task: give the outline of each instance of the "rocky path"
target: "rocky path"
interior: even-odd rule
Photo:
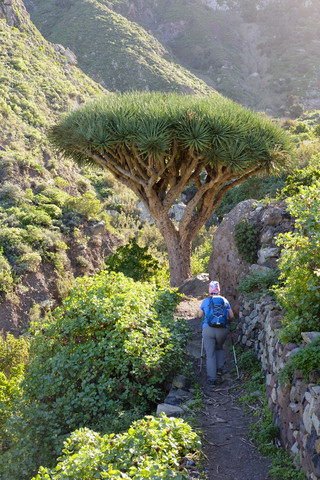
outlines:
[[[202,300],[197,300],[187,297],[179,305],[177,315],[188,319],[193,332],[193,338],[188,347],[189,353],[196,358],[195,365],[196,375],[199,379],[203,390],[204,408],[197,418],[197,424],[202,433],[202,438],[205,460],[203,467],[208,480],[264,480],[269,478],[268,473],[270,465],[270,459],[261,456],[250,442],[247,435],[250,422],[252,421],[237,402],[235,385],[241,388],[241,380],[238,380],[234,367],[233,355],[230,351],[230,338],[225,345],[226,373],[223,377],[223,383],[213,390],[206,387],[205,364],[202,368],[202,374],[200,375],[201,327],[201,322],[196,316]]]

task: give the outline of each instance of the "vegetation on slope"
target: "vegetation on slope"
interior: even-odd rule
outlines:
[[[319,107],[319,54],[318,50],[319,26],[319,3],[315,0],[306,2],[287,0],[264,1],[248,0],[227,0],[219,3],[229,6],[227,10],[214,10],[208,7],[209,2],[198,0],[183,0],[154,2],[150,0],[133,0],[130,4],[135,6],[129,9],[125,1],[108,0],[108,4],[128,18],[137,22],[152,32],[165,45],[170,48],[178,60],[212,85],[221,93],[255,109],[264,110],[269,109],[276,114],[287,112],[294,115],[299,103]]]
[[[80,67],[89,75],[110,90],[114,91],[139,90],[152,90],[190,92],[206,94],[213,93],[214,89],[175,62],[171,54],[150,34],[138,25],[112,10],[112,3],[99,0],[70,0],[62,4],[46,0],[36,0],[30,12],[33,20],[48,40],[70,47],[77,55]]]
[[[153,284],[135,282],[119,274],[105,271],[96,276],[79,278],[70,296],[44,323],[34,325],[29,360],[20,398],[15,401],[5,428],[7,451],[1,458],[1,469],[7,479],[26,478],[41,465],[52,466],[61,450],[63,440],[75,429],[86,427],[92,428],[102,433],[113,433],[124,430],[133,419],[139,418],[152,410],[163,394],[166,384],[184,365],[184,347],[188,339],[188,328],[184,319],[174,319],[175,308],[179,297],[177,293],[162,289],[155,289]]]
[[[94,432],[87,429],[82,429],[73,433],[65,443],[62,455],[56,468],[51,470],[42,467],[34,480],[45,480],[49,478],[53,480],[80,480],[101,479],[118,480],[122,479],[133,480],[147,479],[168,480],[190,480],[189,472],[182,466],[189,454],[193,459],[199,457],[200,439],[182,419],[168,418],[163,415],[159,418],[148,416],[143,419],[133,423],[128,432],[120,435],[101,436]]]
[[[90,218],[99,218],[98,214],[103,210],[94,185],[99,179],[98,173],[91,182],[85,170],[81,172],[69,162],[62,163],[49,144],[47,138],[47,129],[62,113],[106,91],[71,64],[47,42],[29,21],[27,13],[20,1],[15,1],[11,8],[18,28],[9,25],[4,17],[0,19],[1,66],[0,83],[0,119],[1,123],[0,146],[0,271],[0,301],[5,297],[16,305],[23,294],[30,299],[24,307],[27,311],[32,305],[34,292],[21,284],[23,276],[40,271],[45,265],[50,265],[58,275],[64,276],[67,259],[66,252],[68,240],[72,237],[75,227],[81,227]],[[2,321],[10,314],[6,311]],[[21,311],[21,319],[26,314]]]

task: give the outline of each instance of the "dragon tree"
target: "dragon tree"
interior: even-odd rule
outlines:
[[[50,129],[49,137],[60,153],[74,159],[77,164],[94,163],[113,173],[115,178],[133,190],[148,210],[164,238],[168,251],[171,285],[178,286],[191,275],[191,252],[192,240],[219,204],[226,192],[250,177],[261,172],[281,169],[287,164],[290,157],[290,142],[285,132],[269,118],[255,113],[217,94],[209,97],[204,97],[158,93],[128,93],[123,95],[110,94],[69,113]],[[185,189],[192,184],[196,192],[187,204],[181,221],[177,225],[169,216],[169,210]]]

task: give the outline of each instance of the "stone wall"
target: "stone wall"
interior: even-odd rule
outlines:
[[[291,355],[304,346],[306,342],[301,343],[301,345],[280,343],[276,336],[276,329],[280,327],[283,313],[271,297],[265,297],[257,302],[242,300],[239,315],[240,320],[239,327],[240,331],[239,342],[244,347],[254,348],[261,362],[266,375],[266,392],[269,406],[273,413],[274,422],[279,428],[282,445],[292,456],[305,472],[309,480],[315,480],[320,478],[320,386],[315,383],[320,381],[317,372],[310,374],[308,381],[304,379],[300,372],[296,370],[292,383],[282,387],[277,380],[277,374]],[[308,342],[308,335],[303,336]]]
[[[276,243],[277,236],[281,233],[292,231],[294,227],[294,221],[287,211],[286,203],[283,201],[279,203],[262,204],[254,200],[246,200],[238,204],[230,213],[226,215],[214,234],[213,238],[212,253],[209,261],[208,268],[210,279],[220,281],[222,295],[226,296],[231,304],[234,312],[238,314],[240,306],[238,298],[238,289],[239,281],[251,272],[267,272],[268,270],[276,268],[280,250]],[[253,224],[259,230],[256,261],[253,265],[249,263],[239,254],[235,239],[235,232],[236,226],[242,219]]]

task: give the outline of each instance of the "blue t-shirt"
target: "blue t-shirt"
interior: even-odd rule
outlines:
[[[223,297],[219,295],[215,295],[205,298],[202,302],[200,308],[204,313],[202,329],[209,325],[208,324],[206,318],[208,314],[209,306],[210,302],[211,304],[211,298],[213,302],[214,303],[220,304],[220,299],[224,299],[223,300],[225,304],[225,308],[228,310],[231,309],[229,302]],[[215,299],[219,299],[219,301],[215,303]]]

